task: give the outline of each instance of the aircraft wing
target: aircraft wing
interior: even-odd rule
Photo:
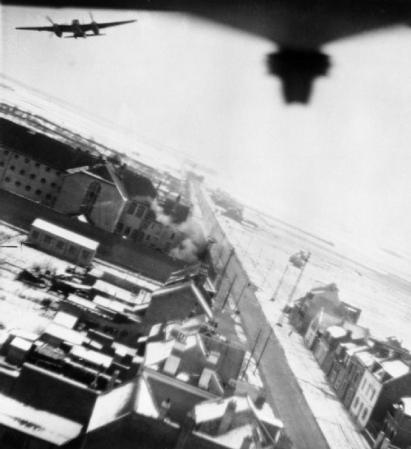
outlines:
[[[55,32],[56,27],[50,26],[44,26],[42,27],[16,27],[17,30],[25,30],[38,31],[42,31]],[[67,25],[58,25],[57,23],[58,30],[62,32],[67,32],[71,31],[71,26]]]
[[[100,29],[127,24],[130,23],[136,22],[136,20],[125,20],[127,21],[108,22],[100,23],[96,23],[97,27]],[[83,24],[82,23],[81,28],[85,31],[93,30],[93,24]]]

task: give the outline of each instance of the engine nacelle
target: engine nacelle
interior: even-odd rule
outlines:
[[[58,25],[53,25],[53,31],[56,36],[60,38],[61,38],[63,33],[62,32],[62,31]]]
[[[97,23],[93,22],[91,24],[92,30],[95,35],[99,35],[100,31],[98,26]]]

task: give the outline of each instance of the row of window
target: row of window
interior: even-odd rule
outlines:
[[[23,158],[23,156],[22,156],[18,154],[14,154],[14,159],[17,160],[21,158],[22,160]],[[24,163],[28,164],[29,163],[33,160],[32,159],[25,157],[24,158]],[[51,170],[51,168],[46,166],[45,170],[46,172],[50,172]],[[41,164],[37,162],[35,165],[36,167],[40,167]]]
[[[116,228],[116,232],[120,233],[121,235],[126,237],[131,236],[129,237],[135,240],[138,239],[140,240],[143,239],[148,242],[149,241],[150,241],[152,236],[149,234],[145,234],[143,238],[143,233],[137,229],[132,230],[130,226],[124,226],[124,224],[120,222],[119,221]],[[174,239],[175,235],[174,231],[169,237],[169,239]],[[158,238],[154,236],[153,237],[157,240],[159,239]]]
[[[368,384],[367,391],[365,392],[365,389],[367,385],[367,382],[365,378],[362,383],[361,388],[365,393],[363,393],[367,396],[369,396],[370,401],[371,400],[373,399],[376,392],[376,389],[370,384]]]
[[[363,406],[365,405],[362,403],[361,402],[357,416],[360,417],[361,421],[364,421],[366,417],[368,412],[368,408]],[[359,403],[359,399],[358,396],[355,400],[353,405],[354,409],[357,409]]]
[[[33,161],[32,159],[25,157],[24,158],[24,163],[28,164],[29,163]],[[18,154],[14,154],[14,159],[17,160],[21,158],[22,160],[23,158],[24,157]],[[53,169],[47,166],[45,166],[45,171],[48,173],[52,171]],[[41,164],[38,162],[37,162],[34,164],[36,168],[38,168],[43,164]],[[0,161],[0,167],[6,166],[4,161]],[[8,155],[10,153],[8,150],[4,150],[4,155]],[[14,171],[15,167],[13,164],[10,168]],[[56,174],[60,174],[60,172],[56,171]]]
[[[25,191],[29,192],[32,190],[32,186],[28,185],[27,185],[24,187]],[[35,194],[39,196],[43,193],[42,190],[38,189],[36,189],[35,192]],[[14,184],[17,187],[21,187],[22,185],[23,184],[19,181],[15,181]],[[54,198],[51,194],[47,193],[45,196],[46,199],[50,199]],[[4,181],[8,183],[9,182],[11,181],[10,177],[6,177]]]
[[[54,238],[46,233],[42,239],[44,244],[51,246],[55,243],[55,246],[58,250],[63,251],[65,250],[68,244],[68,254],[74,256],[79,252],[79,248],[75,246],[61,240],[57,238]],[[90,251],[82,249],[80,255],[83,260],[87,260],[90,255]],[[31,237],[35,240],[40,240],[40,233],[36,230],[32,230]]]
[[[147,206],[143,204],[139,204],[137,203],[134,202],[130,203],[127,209],[127,214],[132,215],[134,214],[137,217],[141,218],[144,214],[146,210]]]
[[[33,173],[32,172],[29,176],[29,178],[33,180],[37,178],[37,175]],[[20,175],[25,175],[26,173],[27,172],[23,169],[22,168],[19,172]],[[47,182],[47,179],[43,177],[40,180],[41,183],[44,184]],[[11,164],[10,169],[11,171],[15,171],[15,166]],[[52,187],[56,187],[57,185],[54,181],[50,183]]]

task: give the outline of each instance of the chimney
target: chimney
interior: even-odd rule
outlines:
[[[117,380],[119,376],[120,372],[119,370],[115,370],[112,376],[111,376],[109,381],[107,385],[107,391],[109,391],[113,389]]]
[[[176,445],[175,445],[174,449],[189,449],[190,437],[191,434],[195,426],[195,422],[194,420],[191,412],[190,411],[187,415],[185,420],[181,426]]]
[[[225,433],[229,431],[233,421],[235,415],[236,407],[236,403],[234,400],[230,400],[227,405],[226,408],[225,412],[220,422],[217,434],[220,435]]]
[[[256,408],[261,410],[264,405],[266,401],[266,400],[265,396],[261,395],[259,395],[254,402]]]
[[[250,449],[252,445],[253,441],[252,437],[248,435],[244,438],[242,443],[240,449]]]

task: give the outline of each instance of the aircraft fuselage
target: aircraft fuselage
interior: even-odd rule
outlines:
[[[78,19],[74,19],[72,22],[71,26],[72,26],[73,37],[76,38],[85,38],[86,36],[86,35],[85,31],[81,28],[80,23]]]

